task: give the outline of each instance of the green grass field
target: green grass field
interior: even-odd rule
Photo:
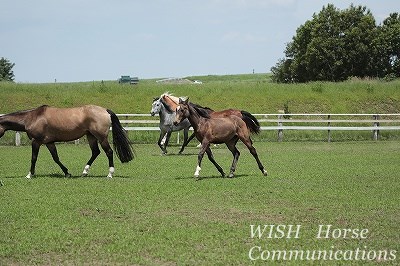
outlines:
[[[276,142],[276,132],[268,131],[254,137],[256,148],[270,175],[265,178],[258,169],[254,160],[244,146],[240,145],[241,156],[234,179],[220,178],[218,172],[205,156],[203,163],[200,182],[193,179],[198,150],[192,142],[183,155],[177,155],[179,146],[169,147],[169,156],[162,156],[156,144],[157,132],[129,132],[138,157],[128,164],[116,163],[116,172],[113,179],[107,179],[108,163],[103,152],[94,164],[88,177],[82,178],[80,174],[91,153],[88,145],[58,144],[59,156],[75,177],[65,179],[45,147],[41,149],[36,169],[37,176],[30,180],[23,178],[29,171],[31,149],[26,134],[22,136],[22,147],[13,146],[14,132],[8,132],[0,141],[0,265],[265,265],[270,265],[285,261],[271,259],[274,250],[276,257],[284,252],[318,250],[327,251],[327,260],[286,260],[291,265],[327,264],[331,265],[346,264],[363,265],[367,262],[398,265],[400,258],[400,204],[398,195],[400,190],[400,151],[399,132],[383,132],[379,142],[349,140],[371,140],[371,132],[333,132],[333,143],[326,143],[326,132],[286,131],[283,144]],[[117,113],[149,113],[153,98],[169,90],[178,96],[189,96],[192,101],[216,109],[238,108],[254,113],[276,113],[286,105],[291,113],[400,113],[400,80],[389,82],[354,79],[341,83],[317,82],[302,84],[274,84],[266,74],[189,77],[204,81],[202,85],[186,84],[178,85],[157,83],[153,80],[141,80],[138,86],[119,85],[116,81],[42,84],[0,83],[1,114],[32,108],[45,104],[61,107],[95,104],[111,109]],[[251,225],[301,226],[299,238],[280,238],[279,230],[271,238],[252,236]],[[227,173],[233,157],[223,145],[213,149],[217,161]],[[319,225],[332,225],[334,235],[327,239],[316,238]],[[341,229],[351,229],[350,236],[343,238]],[[177,142],[174,133],[171,143]],[[336,260],[335,255],[343,259]]]
[[[0,98],[2,102],[0,113],[7,113],[19,110],[30,109],[45,104],[61,107],[68,107],[86,104],[97,104],[113,110],[117,113],[149,113],[153,97],[159,96],[168,90],[178,96],[189,96],[192,101],[217,110],[232,108],[242,109],[254,113],[276,113],[287,105],[291,113],[400,113],[400,80],[389,82],[374,80],[351,80],[339,83],[325,82],[314,82],[303,84],[273,84],[267,74],[248,74],[246,75],[206,76],[188,78],[201,80],[205,83],[200,85],[192,84],[160,84],[152,80],[141,80],[139,86],[121,85],[114,81],[97,82],[29,84],[0,82]]]
[[[66,107],[79,106],[85,104],[94,104],[106,107],[117,113],[150,113],[153,98],[167,91],[171,92],[178,96],[189,96],[191,101],[218,110],[233,108],[244,110],[254,113],[278,113],[286,105],[291,113],[400,113],[400,79],[389,82],[377,80],[363,80],[353,79],[348,81],[336,83],[328,82],[314,82],[303,84],[277,84],[271,82],[269,75],[265,74],[219,75],[188,77],[193,80],[198,79],[204,81],[202,85],[190,84],[164,84],[156,83],[156,79],[141,80],[138,85],[120,85],[117,81],[68,83],[27,84],[21,83],[8,83],[0,82],[0,98],[2,102],[0,113],[7,113],[34,108],[44,104],[60,107]],[[326,132],[318,131],[309,132],[305,131],[293,131],[285,133],[284,141],[326,141],[327,137]],[[371,132],[351,132],[335,131],[332,136],[333,141],[366,140],[371,140]],[[136,143],[154,143],[158,137],[158,132],[131,132]],[[381,140],[400,140],[400,131],[381,131]],[[263,132],[254,139],[263,141],[277,141],[276,132]],[[14,137],[11,133],[0,139],[0,145],[13,145]],[[23,145],[29,143],[28,138],[22,138]]]
[[[366,259],[343,261],[302,261],[293,259],[287,262],[292,265],[307,264],[360,264],[383,262],[378,257],[379,252],[387,251],[388,264],[398,265],[400,244],[399,163],[400,143],[393,141],[377,142],[305,143],[295,142],[277,143],[255,142],[255,146],[270,175],[266,178],[260,173],[252,156],[240,145],[241,156],[234,179],[220,178],[210,162],[204,158],[201,174],[204,178],[198,182],[192,177],[195,169],[198,149],[192,146],[187,149],[184,155],[175,155],[180,147],[172,146],[168,156],[161,156],[156,144],[135,144],[137,158],[127,164],[117,163],[114,179],[107,179],[108,168],[104,152],[95,162],[88,177],[82,178],[80,174],[91,153],[87,145],[58,144],[60,157],[75,178],[63,178],[62,173],[45,148],[41,150],[37,165],[37,176],[30,180],[25,179],[30,164],[30,146],[0,146],[0,199],[0,265],[214,265],[272,265],[277,261],[250,260],[249,253],[254,246],[265,250],[325,250],[336,252],[359,249]],[[251,238],[250,225],[301,225],[300,238]],[[316,239],[318,225],[331,225],[336,228],[368,229],[366,237]],[[213,149],[217,161],[227,171],[231,162],[231,154],[223,145]],[[261,252],[252,252],[251,257],[259,257]]]

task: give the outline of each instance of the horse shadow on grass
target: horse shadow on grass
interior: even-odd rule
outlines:
[[[202,176],[197,178],[192,176],[188,177],[176,177],[175,180],[190,180],[201,181],[208,180],[221,179],[234,180],[241,177],[247,177],[250,175],[246,174],[240,174],[236,175],[232,178],[228,178],[227,176],[223,177],[220,175]]]
[[[32,177],[33,179],[40,178],[44,178],[46,177],[58,179],[89,179],[93,178],[98,179],[112,179],[117,177],[118,178],[131,178],[130,176],[126,175],[113,175],[113,177],[112,178],[108,178],[106,175],[96,174],[92,175],[90,174],[86,176],[78,175],[76,175],[66,176],[60,173],[54,173],[50,174],[44,174],[34,175],[36,176]]]
[[[197,153],[180,153],[182,154],[176,153],[170,153],[164,154],[160,153],[162,154],[158,153],[160,154],[152,154],[152,156],[162,156],[160,157],[168,156],[166,157],[173,156],[196,156],[199,154]]]

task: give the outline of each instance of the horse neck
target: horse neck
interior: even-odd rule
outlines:
[[[196,132],[198,130],[199,124],[203,118],[204,119],[206,118],[201,117],[198,113],[192,106],[188,105],[189,109],[189,115],[188,119],[190,123]]]
[[[173,110],[177,110],[176,109],[179,104],[179,98],[177,98],[178,100],[178,102],[176,101],[170,96],[165,95],[163,98],[165,103]]]
[[[22,111],[24,112],[20,112],[9,114],[4,115],[0,117],[0,125],[6,130],[22,131],[26,131],[27,118],[29,117],[30,113],[29,111]]]
[[[160,123],[163,124],[172,124],[173,122],[174,116],[175,118],[175,113],[171,113],[167,111],[165,107],[162,104],[161,107],[159,114],[160,116]]]

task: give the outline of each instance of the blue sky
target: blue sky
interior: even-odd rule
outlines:
[[[268,72],[284,54],[286,43],[290,41],[298,27],[329,3],[333,3],[337,8],[344,9],[352,4],[367,6],[379,23],[392,12],[400,12],[400,2],[396,0],[332,1],[308,0],[205,0],[200,1],[184,0],[67,0],[2,0],[0,11],[0,57],[4,57],[16,64],[14,68],[15,80],[21,82],[66,82],[100,80],[115,80],[122,74],[147,78],[180,77],[195,75],[252,73],[253,69],[258,73]]]

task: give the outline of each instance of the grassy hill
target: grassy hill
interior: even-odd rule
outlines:
[[[219,76],[214,75],[186,77],[191,80],[200,80],[204,84],[169,84],[157,83],[155,79],[141,80],[139,85],[122,85],[115,81],[99,81],[72,83],[57,83],[35,84],[13,83],[0,83],[0,113],[5,113],[34,108],[44,104],[60,107],[69,107],[87,104],[96,104],[110,109],[117,113],[150,113],[153,98],[167,91],[177,96],[187,96],[194,102],[218,110],[230,108],[235,108],[248,111],[252,113],[278,113],[286,105],[291,113],[400,113],[400,80],[388,82],[376,80],[361,80],[355,79],[340,83],[322,82],[315,82],[304,84],[278,84],[271,82],[269,74],[243,74]],[[326,140],[326,132],[293,131],[285,135],[285,140]],[[344,132],[336,131],[333,135],[334,141],[345,140],[358,140],[371,139],[370,132]],[[158,132],[130,132],[134,142],[155,143],[158,137]],[[269,131],[253,137],[257,140],[276,140],[276,132]],[[384,131],[381,139],[399,139],[399,132]],[[14,135],[10,133],[1,139],[0,144],[12,144]],[[175,141],[176,135],[174,133],[170,143]],[[25,136],[22,143],[29,143]]]
[[[33,108],[45,104],[61,107],[67,107],[88,104],[97,104],[111,109],[118,113],[149,113],[153,98],[167,91],[171,92],[178,96],[189,96],[192,101],[216,109],[236,108],[247,110],[254,113],[275,113],[286,105],[291,113],[400,113],[400,80],[389,82],[374,80],[352,80],[338,83],[322,82],[316,82],[304,84],[273,84],[267,74],[243,74],[245,75],[205,76],[187,77],[193,80],[201,80],[204,84],[157,84],[155,79],[141,80],[139,85],[120,85],[116,81],[67,83],[26,84],[22,83],[0,83],[0,113],[4,113]]]

